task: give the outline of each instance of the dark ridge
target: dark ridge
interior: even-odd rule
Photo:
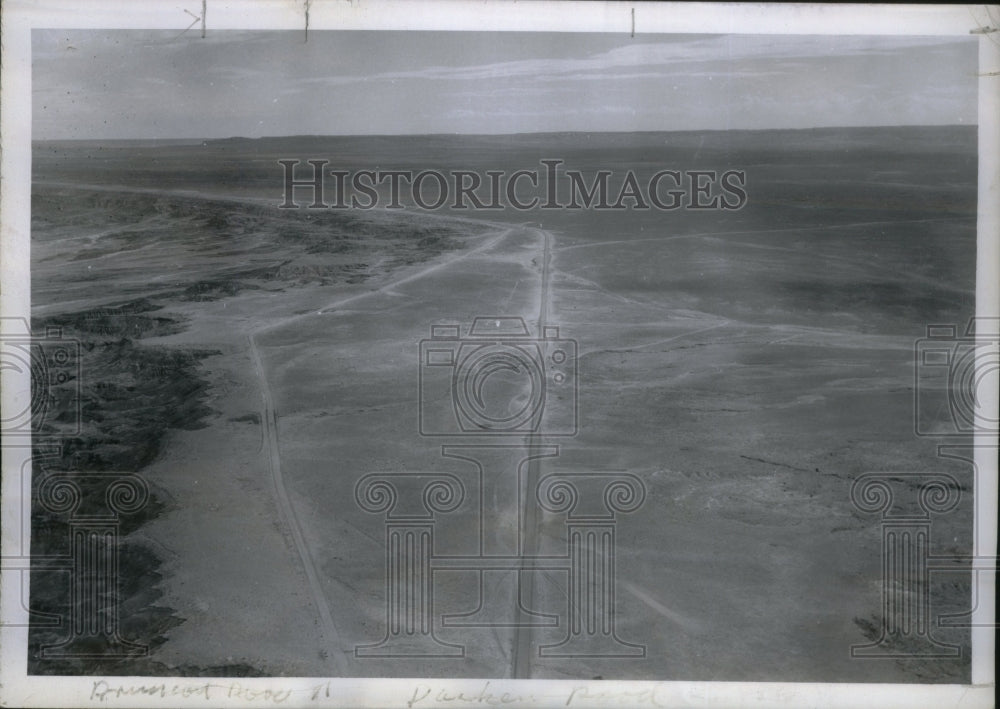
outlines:
[[[150,138],[110,139],[42,139],[32,141],[33,145],[40,147],[83,146],[134,147],[181,146],[234,146],[243,148],[255,142],[346,139],[350,140],[379,139],[443,138],[450,139],[542,138],[597,135],[604,136],[646,136],[653,135],[696,136],[716,134],[752,134],[756,135],[772,133],[809,134],[861,131],[922,131],[948,129],[958,129],[974,133],[978,127],[973,124],[926,124],[920,125],[849,126],[826,126],[791,128],[733,129],[693,129],[649,131],[551,131],[512,133],[424,133],[402,134],[307,134],[264,136],[257,137],[233,136],[222,138],[186,138],[164,139]]]
[[[184,319],[178,315],[162,316],[151,316],[147,314],[163,308],[143,298],[119,306],[91,309],[70,314],[56,315],[39,322],[37,330],[52,328],[112,339],[153,337],[179,333],[184,329]]]
[[[218,352],[137,345],[133,339],[175,333],[183,329],[183,320],[173,315],[149,316],[162,308],[143,298],[120,305],[32,320],[35,334],[59,332],[59,343],[76,357],[66,371],[81,373],[48,388],[52,396],[48,408],[33,421],[32,540],[32,560],[70,555],[68,515],[51,513],[39,501],[38,488],[51,470],[74,481],[83,492],[76,516],[106,513],[103,500],[107,483],[87,474],[104,471],[137,472],[157,458],[170,430],[201,428],[213,411],[207,406],[208,384],[201,371],[201,361]],[[32,563],[30,608],[37,613],[29,623],[28,673],[44,675],[111,674],[149,675],[208,674],[261,677],[262,671],[241,664],[208,669],[192,666],[173,668],[146,658],[41,658],[41,649],[66,639],[70,620],[83,611],[71,597],[68,573]],[[162,559],[147,543],[128,537],[167,509],[164,493],[152,487],[146,505],[134,513],[118,515],[117,590],[121,637],[153,650],[165,641],[165,633],[184,621],[173,609],[159,604]]]

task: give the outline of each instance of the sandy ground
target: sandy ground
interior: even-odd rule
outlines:
[[[221,413],[207,429],[178,433],[170,447],[184,452],[179,459],[173,455],[148,469],[149,478],[162,480],[176,500],[198,500],[149,525],[145,532],[171,552],[164,571],[169,580],[164,603],[176,609],[186,622],[171,632],[157,659],[166,663],[211,664],[220,660],[245,662],[273,674],[319,676],[345,673],[338,667],[334,639],[322,617],[332,607],[340,624],[344,617],[343,605],[313,593],[307,568],[311,557],[322,559],[323,540],[332,532],[326,524],[306,528],[308,549],[296,542],[297,524],[291,519],[312,503],[299,489],[294,474],[279,485],[272,464],[267,429],[247,418],[254,413],[266,420],[269,412],[280,438],[279,465],[288,469],[298,423],[288,415],[284,395],[270,413],[264,403],[262,386],[281,390],[259,376],[249,339],[275,341],[272,330],[299,327],[313,333],[336,315],[320,312],[339,302],[392,296],[379,293],[380,279],[376,277],[363,288],[308,289],[277,302],[273,296],[249,296],[190,307],[193,326],[182,334],[156,340],[175,347],[196,343],[224,351],[206,366],[213,388],[212,407]],[[268,380],[273,378],[287,355],[262,345]],[[437,267],[435,263],[393,272],[392,283]],[[351,499],[352,490],[337,488],[330,492]],[[499,235],[481,237],[487,245]],[[286,490],[291,507],[283,507]],[[219,609],[239,609],[235,615]],[[244,323],[234,330],[232,322]],[[320,568],[327,577],[331,569]]]
[[[181,333],[143,339],[144,344],[219,350],[203,363],[214,414],[200,430],[171,432],[164,453],[142,473],[169,495],[169,511],[136,533],[163,556],[163,599],[185,622],[169,630],[153,658],[168,665],[239,662],[282,675],[649,678],[779,681],[957,681],[967,676],[967,661],[852,661],[850,645],[867,642],[864,627],[879,611],[881,587],[878,520],[851,506],[850,483],[865,471],[949,471],[970,488],[970,469],[937,458],[933,441],[916,439],[912,431],[913,343],[927,322],[963,313],[971,292],[949,274],[966,266],[935,261],[942,240],[970,225],[959,217],[860,210],[777,210],[766,203],[737,215],[674,219],[650,212],[625,223],[615,214],[546,214],[541,222],[480,225],[430,259],[392,261],[390,251],[365,261],[364,280],[242,290],[214,300],[171,299],[168,311],[188,318]],[[444,655],[462,644],[464,655],[432,659],[358,658],[355,650],[386,635],[385,517],[364,511],[353,497],[356,483],[369,473],[450,473],[465,484],[466,500],[434,523],[435,555],[508,557],[519,550],[558,558],[567,549],[565,516],[534,509],[529,490],[545,474],[624,470],[643,480],[645,504],[617,518],[615,624],[620,640],[646,649],[641,657],[540,658],[537,648],[558,643],[567,635],[567,574],[563,568],[521,571],[501,570],[481,576],[470,570],[435,571],[432,619]],[[520,316],[535,334],[542,319],[578,346],[578,432],[574,437],[421,436],[420,342],[435,324],[470,325],[477,316]],[[117,298],[85,281],[93,259],[70,264],[76,286],[61,300],[42,282],[41,314]],[[952,554],[969,548],[970,493],[957,513],[935,521],[934,553]],[[250,228],[234,245],[246,265],[267,248],[267,239]],[[182,280],[183,264],[155,251],[135,254],[130,264],[156,263]],[[574,397],[552,386],[546,416],[569,417]],[[63,267],[58,253],[77,246],[67,243],[41,248],[38,274]],[[112,271],[128,292],[150,289],[135,270]],[[484,446],[482,471],[446,445]],[[961,607],[969,588],[958,581],[936,607]],[[557,446],[559,452],[518,468],[532,446]],[[321,256],[331,269],[355,265],[348,252]],[[935,630],[940,641],[968,642],[961,631]],[[461,625],[478,608],[489,627]],[[309,263],[308,252],[295,252],[292,267]]]
[[[860,681],[902,681],[911,674],[896,664],[851,661],[848,648],[860,638],[855,618],[866,618],[879,603],[877,526],[855,513],[849,502],[850,481],[867,469],[923,469],[927,451],[912,451],[905,425],[887,433],[884,416],[906,416],[909,392],[889,392],[904,376],[912,354],[907,340],[876,335],[847,337],[835,330],[802,326],[767,327],[609,294],[595,285],[581,287],[569,253],[561,256],[557,241],[551,302],[564,334],[580,332],[580,435],[558,442],[561,455],[541,462],[542,473],[627,470],[643,478],[650,495],[641,510],[620,520],[615,558],[619,577],[617,620],[619,638],[647,646],[645,659],[538,659],[536,646],[560,642],[566,627],[521,629],[530,639],[530,676],[568,677],[595,676],[818,680],[851,677]],[[526,228],[492,250],[333,313],[321,328],[306,320],[272,331],[261,341],[280,416],[282,461],[310,543],[317,553],[346,658],[354,645],[377,640],[385,619],[381,606],[382,520],[360,511],[349,495],[355,480],[373,471],[441,470],[468,477],[471,469],[441,457],[437,442],[418,436],[413,343],[425,335],[428,321],[471,322],[487,303],[504,302],[504,311],[537,320],[542,231]],[[350,660],[348,674],[511,676],[518,635],[509,629],[440,628],[440,640],[470,644],[464,661]],[[566,616],[565,572],[535,572],[535,611]],[[435,595],[435,604],[466,612],[476,607],[475,580]],[[440,522],[436,538],[446,553],[470,553],[460,520]],[[539,553],[561,555],[566,541],[561,517],[546,514]],[[493,606],[508,609],[496,623],[511,622],[515,604],[502,600],[512,590],[497,578]],[[478,293],[474,303],[463,295],[472,287]],[[590,252],[585,268],[602,261]]]

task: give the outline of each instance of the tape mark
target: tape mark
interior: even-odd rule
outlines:
[[[186,8],[182,11],[194,19],[177,37],[178,38],[182,36],[199,22],[201,26],[201,38],[205,39],[206,33],[206,22],[205,20],[207,8],[207,0],[202,0],[202,4],[201,15],[196,15]]]
[[[988,23],[983,23],[974,15],[972,7],[967,10],[975,23],[976,27],[968,32],[973,35],[985,35],[990,42],[996,45],[1000,45],[991,35],[1000,31],[1000,18],[995,18],[989,4],[983,7],[985,11],[988,19]],[[989,72],[991,73],[979,74],[977,76],[994,76],[997,72]]]

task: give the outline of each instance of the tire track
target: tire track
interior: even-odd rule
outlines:
[[[523,585],[524,608],[531,611],[534,607],[535,586],[534,573],[528,570],[524,560],[538,555],[540,529],[540,516],[536,505],[531,504],[532,494],[538,484],[542,458],[532,458],[527,465],[526,495],[524,515],[525,535],[523,554],[518,573],[518,597],[514,599],[514,612],[516,617],[522,598],[521,590]],[[537,334],[542,337],[547,321],[549,308],[552,242],[551,232],[535,228],[535,232],[542,242],[542,267],[539,312],[537,327]],[[512,678],[517,679],[528,679],[531,675],[532,627],[519,625],[514,628],[512,656]],[[543,432],[535,430],[526,437],[526,447],[542,444]]]
[[[390,294],[397,287],[425,277],[478,253],[492,248],[516,229],[509,228],[474,248],[405,276],[382,285],[378,288],[342,298],[327,304],[315,312],[311,311],[296,315],[287,317],[276,322],[258,327],[253,331],[254,335],[273,330],[306,318],[327,314],[345,305],[377,295]]]
[[[319,612],[327,657],[332,657],[341,676],[347,676],[347,662],[344,656],[345,650],[333,620],[330,608],[320,583],[316,565],[305,539],[301,525],[286,489],[281,464],[278,443],[277,416],[254,334],[249,334],[248,339],[251,355],[261,390],[263,409],[261,420],[274,494],[282,516],[291,535],[306,574],[314,602]]]
[[[377,295],[389,293],[394,288],[430,275],[471,256],[491,248],[509,236],[517,228],[508,228],[474,248],[385,284],[379,288],[337,300],[320,309],[318,313],[310,312],[285,318],[277,322],[261,326],[250,332],[247,337],[249,350],[261,392],[262,406],[261,419],[263,448],[267,453],[268,465],[274,496],[285,525],[289,530],[307,580],[320,619],[326,656],[333,658],[339,676],[350,676],[347,658],[352,655],[354,649],[346,647],[337,629],[329,603],[323,590],[317,565],[288,492],[281,464],[276,411],[266,373],[256,340],[258,335],[306,318],[324,314],[344,305]]]

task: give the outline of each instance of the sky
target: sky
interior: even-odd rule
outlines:
[[[203,39],[197,31],[34,30],[33,35],[33,139],[124,139],[217,138],[237,136],[480,133],[496,134],[560,131],[659,131],[897,125],[974,124],[977,119],[977,40],[952,37],[706,35],[647,35],[563,33],[312,31],[305,43],[303,32],[211,31]]]

